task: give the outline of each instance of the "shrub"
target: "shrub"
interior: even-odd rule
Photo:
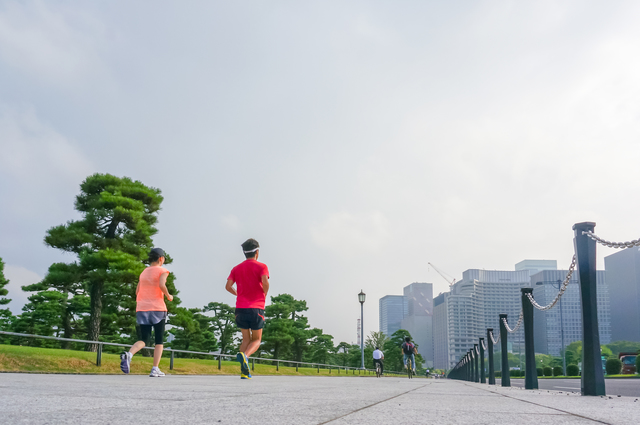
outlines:
[[[519,377],[520,375],[520,371],[518,370],[510,370],[509,376],[510,375],[512,377]]]
[[[523,377],[527,376],[526,375],[526,371],[525,370],[521,370],[520,372],[520,376]]]
[[[538,368],[536,369],[537,373],[537,376],[543,376],[543,368]]]
[[[579,368],[577,365],[573,364],[567,366],[567,376],[579,376],[580,374]]]
[[[496,378],[500,378],[501,376],[501,371],[496,371],[494,374]]]
[[[622,367],[622,361],[616,358],[610,358],[608,359],[607,359],[605,368],[607,375],[611,375],[620,374]]]
[[[640,374],[640,353],[639,353],[636,358],[636,373],[639,374]]]
[[[553,376],[553,369],[551,367],[547,366],[543,369],[544,376]]]
[[[561,376],[563,374],[563,370],[562,367],[556,366],[557,367],[553,367],[553,376]]]

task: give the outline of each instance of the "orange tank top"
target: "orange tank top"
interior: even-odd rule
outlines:
[[[141,274],[139,278],[137,298],[137,307],[136,311],[168,311],[164,300],[164,295],[160,287],[160,276],[165,273],[169,273],[168,269],[158,266],[149,266]]]

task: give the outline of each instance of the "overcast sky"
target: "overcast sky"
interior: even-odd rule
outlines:
[[[366,291],[365,331],[378,330],[378,299],[416,281],[434,283],[434,296],[448,287],[427,261],[460,280],[463,270],[474,268],[510,270],[522,259],[551,259],[567,269],[573,253],[573,223],[594,220],[597,234],[616,241],[639,238],[640,140],[640,2],[634,1],[318,1],[168,2],[148,1],[42,2],[0,0],[0,256],[5,260],[13,311],[18,312],[27,296],[18,287],[40,280],[52,262],[73,259],[43,245],[46,229],[78,217],[72,206],[82,180],[94,172],[127,176],[161,189],[165,198],[155,243],[170,253],[184,307],[200,307],[211,301],[235,302],[223,288],[230,269],[243,258],[239,244],[251,236],[262,244],[260,259],[271,268],[271,294],[286,293],[308,301],[310,323],[342,341],[356,341],[357,292]],[[614,250],[599,247],[599,265]]]

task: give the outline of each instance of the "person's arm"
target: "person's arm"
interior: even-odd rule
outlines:
[[[235,296],[237,296],[237,292],[235,288],[233,286],[234,282],[232,279],[228,279],[226,283],[225,289],[229,292]]]
[[[163,273],[160,277],[160,288],[163,293],[167,298],[170,301],[174,300],[173,299],[173,295],[169,294],[168,290],[166,286],[166,282],[169,274],[169,272],[165,272],[167,273]]]
[[[269,279],[267,275],[263,275],[261,278],[263,289],[265,296],[266,297],[269,290]]]
[[[384,354],[382,354],[381,357],[381,359],[384,359]]]

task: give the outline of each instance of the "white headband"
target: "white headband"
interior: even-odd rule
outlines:
[[[257,251],[259,248],[259,247],[252,250],[244,251],[242,252],[246,253],[249,253]]]

